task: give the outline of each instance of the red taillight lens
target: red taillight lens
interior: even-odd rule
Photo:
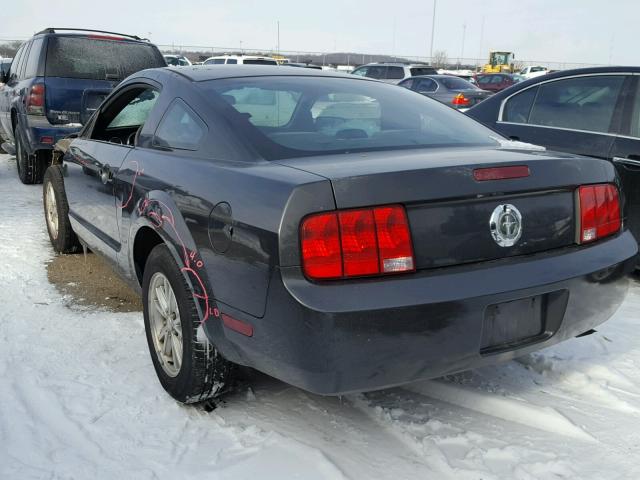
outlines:
[[[342,256],[337,213],[333,212],[314,215],[306,218],[301,227],[301,235],[302,255],[305,273],[312,278],[338,278],[342,276]]]
[[[590,242],[617,233],[621,227],[621,216],[618,189],[613,184],[601,184],[597,185],[580,186],[578,192],[580,208],[579,243],[585,243]]]
[[[334,279],[413,271],[415,267],[409,227],[404,207],[397,205],[315,214],[304,219],[301,226],[301,240],[303,269],[307,277],[314,279]]]
[[[466,106],[470,104],[470,100],[463,95],[465,94],[459,93],[453,98],[452,103],[453,105],[460,106]]]
[[[37,115],[44,115],[45,92],[45,88],[44,84],[36,84],[31,87],[29,96],[27,98],[26,108],[28,114]]]
[[[355,276],[370,275],[379,273],[379,265],[378,248],[374,220],[373,211],[369,209],[363,210],[350,210],[339,213],[340,232],[344,269],[344,276]]]

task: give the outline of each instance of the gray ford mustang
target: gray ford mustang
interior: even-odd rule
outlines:
[[[253,66],[212,66],[146,70],[129,77],[107,98],[76,138],[58,143],[54,165],[47,170],[43,190],[46,223],[52,244],[58,252],[76,251],[81,243],[105,257],[142,295],[147,339],[155,369],[163,387],[180,402],[199,402],[227,390],[235,365],[247,365],[312,392],[330,394],[377,389],[507,360],[582,334],[609,318],[623,300],[627,286],[625,273],[632,268],[638,245],[621,218],[622,195],[614,167],[606,161],[542,151],[509,142],[464,115],[412,91],[358,77],[283,67]]]

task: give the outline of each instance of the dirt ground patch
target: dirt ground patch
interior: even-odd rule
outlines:
[[[73,255],[57,255],[47,266],[48,280],[63,294],[71,297],[71,304],[85,306],[97,306],[117,312],[142,311],[142,306],[139,296],[125,283],[111,269],[98,255],[88,253],[85,257],[82,253]]]

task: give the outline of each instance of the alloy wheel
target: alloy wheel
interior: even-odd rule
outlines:
[[[183,341],[180,315],[175,294],[167,277],[162,272],[156,272],[152,277],[149,284],[148,299],[148,310],[152,337],[157,357],[165,373],[171,377],[175,377],[179,374],[183,357]]]
[[[58,215],[57,204],[53,185],[50,181],[47,185],[45,197],[46,218],[50,233],[53,239],[57,239],[58,235],[59,228]]]

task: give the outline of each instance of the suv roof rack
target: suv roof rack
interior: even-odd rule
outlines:
[[[148,41],[148,39],[139,37],[135,35],[124,34],[116,32],[107,31],[90,29],[74,28],[56,28],[50,27],[36,33],[36,35],[39,34],[55,33],[58,31],[70,31],[85,32],[100,33],[107,34],[116,35],[129,38],[136,40]]]

